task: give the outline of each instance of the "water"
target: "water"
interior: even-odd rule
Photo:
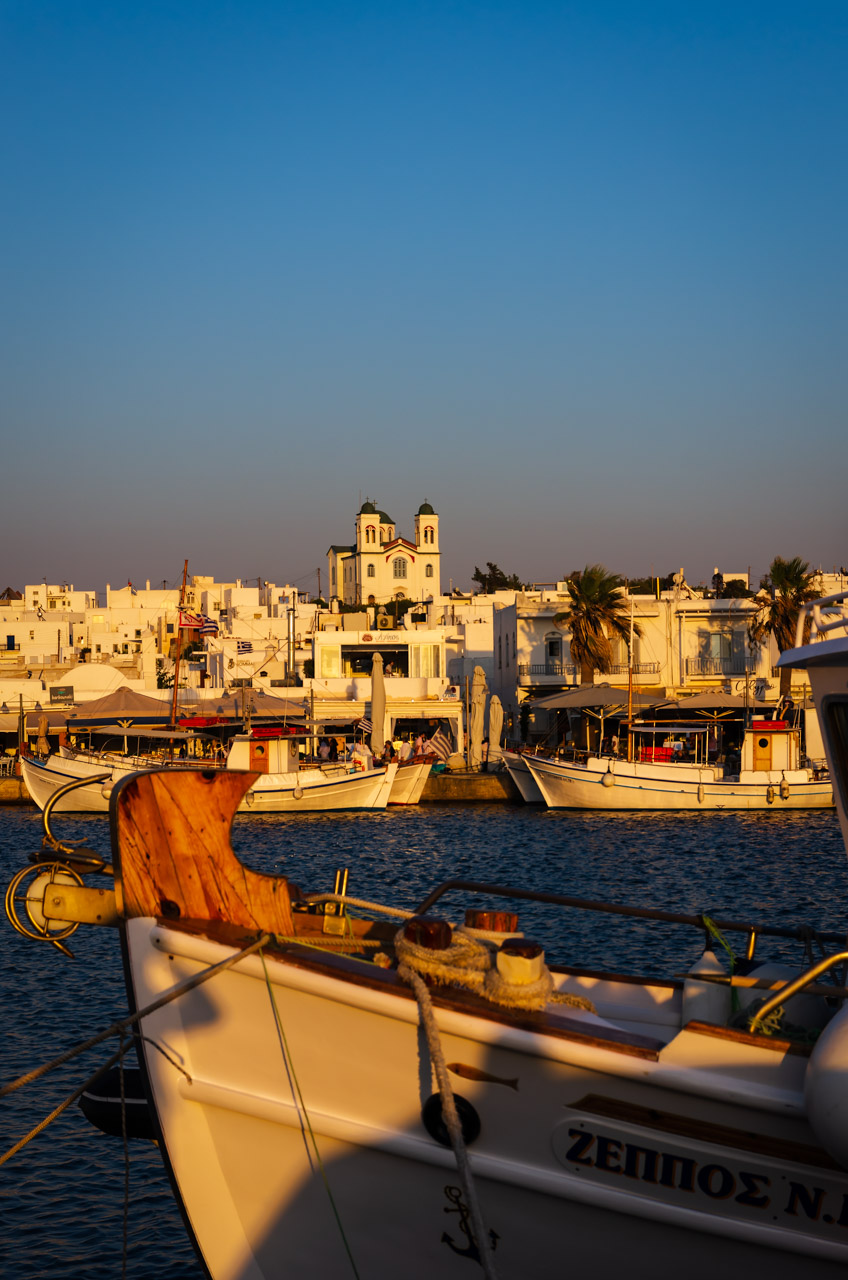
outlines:
[[[844,930],[848,892],[848,866],[834,813],[596,814],[488,805],[423,807],[399,812],[340,815],[239,816],[233,841],[240,856],[261,871],[282,871],[303,888],[330,888],[335,867],[350,866],[350,894],[412,908],[440,881],[462,877],[683,912]],[[5,1204],[0,1269],[15,1280],[110,1280],[121,1275],[124,1180],[123,1144],[91,1128],[74,1105],[0,1170]],[[52,947],[23,938],[1,924],[0,1007],[3,1031],[0,1076],[4,1083],[106,1027],[126,1010],[117,935],[113,931],[81,928],[69,941],[77,959],[69,961]],[[701,951],[700,935],[686,928],[517,903],[523,929],[545,942],[551,960],[636,973],[681,973]],[[161,1276],[198,1280],[202,1273],[185,1235],[154,1145],[131,1142],[127,1275],[138,1280]],[[77,1087],[117,1047],[112,1041],[12,1095],[0,1104],[0,1148],[4,1151]],[[31,809],[0,808],[0,880],[4,885],[41,841],[40,815]],[[109,851],[106,818],[65,816],[53,820],[58,834]],[[799,944],[791,943],[767,951],[798,964],[803,958]]]

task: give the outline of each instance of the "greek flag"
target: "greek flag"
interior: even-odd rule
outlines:
[[[237,653],[251,653],[253,650],[252,642],[248,640],[237,640]]]
[[[453,751],[452,741],[449,734],[445,730],[441,725],[429,740],[430,751],[440,759],[446,761]]]
[[[357,723],[357,729],[362,731],[366,735],[371,733],[373,728],[371,719],[363,718]]]
[[[217,622],[206,614],[200,616],[202,620],[199,630],[201,635],[217,636],[219,632],[219,627]]]

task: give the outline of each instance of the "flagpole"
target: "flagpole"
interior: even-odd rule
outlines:
[[[184,568],[178,612],[177,643],[176,653],[172,705],[170,723],[171,729],[176,727],[179,672],[180,668],[182,632],[182,612],[184,604],[187,574],[188,559],[185,559]]]

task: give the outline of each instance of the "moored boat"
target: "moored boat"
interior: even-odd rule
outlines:
[[[564,1267],[609,1277],[622,1268],[640,1280],[681,1269],[694,1280],[758,1268],[777,1280],[840,1276],[848,1263],[848,1013],[844,1005],[844,935],[583,901],[526,887],[456,881],[438,886],[411,913],[391,904],[361,904],[331,892],[301,893],[283,877],[258,874],[235,858],[229,826],[254,774],[161,771],[133,776],[112,797],[113,865],[129,999],[140,1020],[139,1055],[160,1148],[203,1264],[214,1278],[374,1275],[399,1266],[413,1279],[468,1276],[471,1262],[503,1280],[560,1276]],[[637,917],[645,928],[673,924],[741,939],[745,961],[729,975],[709,948],[686,976],[654,978],[547,964],[540,946],[521,935],[508,901]],[[843,833],[848,847],[848,635],[783,658],[807,664],[817,700]],[[776,973],[764,954],[771,936],[831,950],[815,963]],[[74,920],[54,906],[66,889],[54,878],[41,906],[48,921]],[[448,903],[461,893],[474,903],[462,926]]]
[[[635,751],[632,761],[618,756],[590,753],[571,759],[525,755],[524,761],[548,807],[623,810],[803,809],[833,807],[833,788],[827,770],[814,768],[802,762],[798,731],[779,721],[763,720],[744,732],[740,756],[734,763],[711,760],[707,748],[710,728],[688,725],[634,726]],[[691,758],[677,757],[671,742],[676,737],[680,746],[684,737],[692,742]]]

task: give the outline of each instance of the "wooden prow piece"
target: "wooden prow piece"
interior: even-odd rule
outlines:
[[[135,775],[115,788],[110,806],[117,900],[122,916],[218,921],[268,933],[290,935],[294,932],[288,883],[285,877],[261,874],[243,866],[233,851],[230,838],[233,817],[241,800],[258,774],[219,770],[164,769]]]

